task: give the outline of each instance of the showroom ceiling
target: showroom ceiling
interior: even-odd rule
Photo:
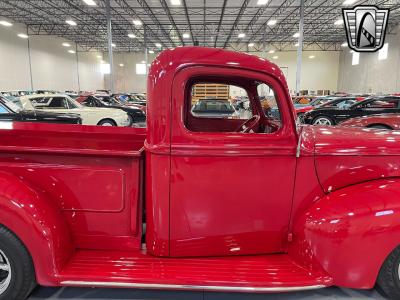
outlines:
[[[144,49],[144,35],[146,35],[148,48],[154,51],[165,48],[183,45],[194,45],[230,48],[253,51],[270,48],[283,49],[293,48],[297,38],[292,36],[298,31],[300,0],[134,0],[111,0],[111,9],[113,28],[113,42],[116,46],[113,51],[140,51]],[[97,6],[89,6],[82,0],[0,0],[0,16],[26,24],[30,35],[57,35],[77,42],[82,51],[107,49],[106,9],[104,0],[93,0]],[[305,47],[317,47],[323,50],[337,50],[345,40],[343,25],[334,25],[335,20],[340,19],[344,1],[349,1],[355,4],[372,4],[382,8],[390,8],[389,30],[400,22],[400,4],[398,0],[350,1],[352,0],[305,0]],[[70,26],[65,20],[73,20],[78,25]]]

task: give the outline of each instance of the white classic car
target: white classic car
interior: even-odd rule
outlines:
[[[38,109],[46,111],[65,113],[72,113],[79,114],[82,120],[83,125],[119,126],[131,126],[132,121],[126,112],[118,109],[108,108],[99,108],[85,107],[68,96],[64,94],[42,94],[38,95],[33,95],[20,97],[21,104],[25,110]]]

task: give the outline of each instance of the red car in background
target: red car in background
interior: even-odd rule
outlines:
[[[394,130],[400,130],[400,114],[379,114],[361,117],[350,119],[339,124],[341,126],[346,126],[363,127],[379,129]]]

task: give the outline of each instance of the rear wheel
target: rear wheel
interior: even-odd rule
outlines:
[[[329,117],[325,116],[318,116],[320,117],[316,117],[313,121],[312,124],[315,125],[334,125],[334,124],[333,120]]]
[[[0,225],[0,300],[24,300],[30,293],[36,285],[35,275],[32,260],[27,250],[20,240],[10,231],[5,227]]]
[[[104,126],[117,126],[117,125],[113,120],[109,119],[104,119],[100,121],[97,125]]]

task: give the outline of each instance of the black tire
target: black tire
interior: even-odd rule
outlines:
[[[387,130],[391,130],[393,129],[389,127],[384,125],[378,124],[374,124],[376,125],[371,125],[366,128],[370,128],[375,129]]]
[[[110,119],[104,119],[100,121],[99,121],[97,125],[102,126],[117,126],[116,122],[114,120]]]
[[[36,285],[36,281],[34,269],[31,257],[26,248],[20,240],[9,230],[0,224],[0,253],[1,257],[0,259],[2,263],[7,262],[10,267],[10,277],[6,276],[6,271],[0,270],[0,285],[6,280],[3,278],[10,278],[8,286],[0,293],[0,300],[22,300],[26,299]]]
[[[385,261],[379,273],[377,281],[378,285],[387,296],[391,299],[400,299],[400,279],[399,275],[400,257],[400,247],[398,247],[392,251]]]
[[[320,116],[315,117],[312,122],[312,125],[327,125],[325,126],[335,125],[335,124],[334,120],[330,117],[324,115],[320,115]],[[329,124],[316,124],[318,120],[322,120],[320,119],[325,119],[331,123]]]

